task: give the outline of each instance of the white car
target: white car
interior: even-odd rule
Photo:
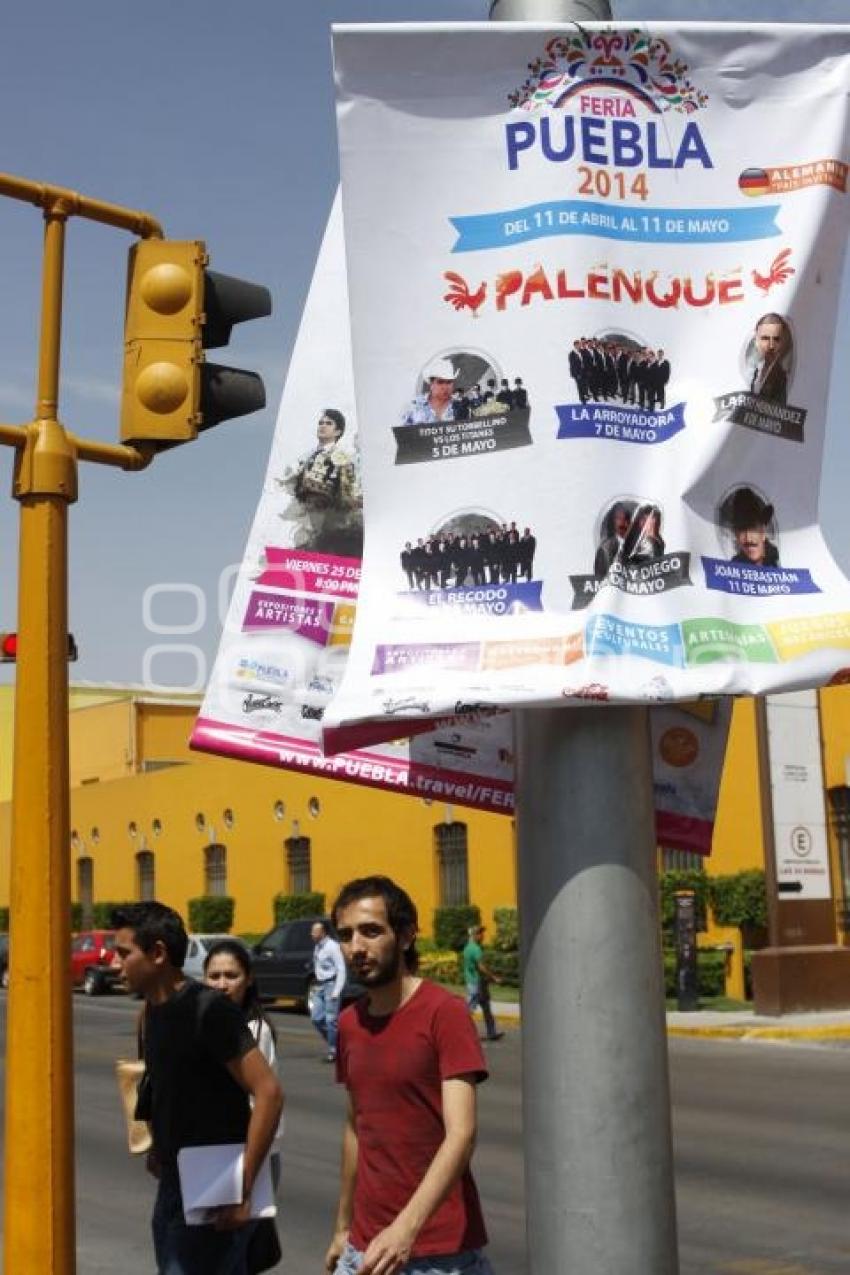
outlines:
[[[187,954],[183,966],[183,973],[187,976],[202,982],[204,977],[203,966],[210,948],[216,943],[226,939],[234,942],[234,936],[222,933],[204,934],[197,934],[189,933],[188,938]]]

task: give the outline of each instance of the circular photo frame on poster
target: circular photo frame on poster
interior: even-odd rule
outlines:
[[[789,389],[793,379],[795,358],[795,343],[791,324],[788,316],[772,311],[768,311],[758,317],[742,349],[741,370],[745,388],[759,399],[779,405],[787,405]]]
[[[403,407],[393,430],[397,445],[396,464],[452,459],[505,450],[532,444],[529,428],[531,405],[528,388],[521,374],[506,375],[497,360],[479,349],[454,347],[437,353],[424,363],[416,376],[411,398]]]
[[[717,506],[716,520],[724,556],[732,562],[752,566],[775,567],[780,565],[779,531],[774,503],[755,484],[738,484],[727,491]]]

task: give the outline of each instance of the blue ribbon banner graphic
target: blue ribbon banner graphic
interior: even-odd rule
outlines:
[[[613,405],[598,403],[555,405],[559,423],[557,439],[594,438],[647,445],[666,442],[685,428],[684,403],[673,405],[666,409],[652,410],[625,405]]]
[[[451,251],[458,253],[501,247],[543,238],[579,235],[642,243],[732,243],[775,237],[781,233],[775,219],[780,208],[778,204],[739,208],[676,209],[672,208],[639,209],[578,200],[563,200],[546,202],[506,211],[449,218],[459,236]]]
[[[708,557],[702,557],[706,587],[710,589],[748,597],[764,597],[797,594],[820,593],[821,589],[814,582],[808,569],[784,568],[780,566],[771,567],[746,563],[741,563]]]
[[[489,615],[508,615],[530,610],[539,611],[543,609],[541,596],[542,582],[533,580],[513,583],[486,584],[443,590],[432,590],[405,595],[431,607],[443,609],[450,608],[462,614]]]

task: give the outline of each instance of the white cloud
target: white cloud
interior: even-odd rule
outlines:
[[[117,407],[120,391],[118,383],[102,377],[73,374],[63,376],[61,383],[61,390],[81,400]]]

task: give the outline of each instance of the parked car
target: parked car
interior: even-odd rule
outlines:
[[[73,988],[81,988],[85,994],[91,996],[103,994],[111,990],[120,982],[120,972],[112,967],[114,955],[115,932],[106,930],[92,930],[79,933],[73,937],[71,945],[71,975]]]
[[[204,934],[189,933],[188,940],[187,955],[183,965],[183,974],[199,981],[203,981],[203,968],[205,960],[211,946],[223,939],[233,940],[234,936],[222,933]]]
[[[313,943],[310,932],[313,925],[318,921],[329,923],[327,918],[312,916],[282,923],[266,934],[252,949],[255,979],[261,999],[266,1001],[281,998],[294,999],[301,1009],[308,1008],[311,988],[314,982],[313,969]],[[342,1003],[346,1004],[358,998],[364,991],[361,985],[350,979],[346,982],[342,995]]]
[[[9,984],[9,938],[8,933],[4,934],[0,934],[0,985],[4,988],[8,988]]]

